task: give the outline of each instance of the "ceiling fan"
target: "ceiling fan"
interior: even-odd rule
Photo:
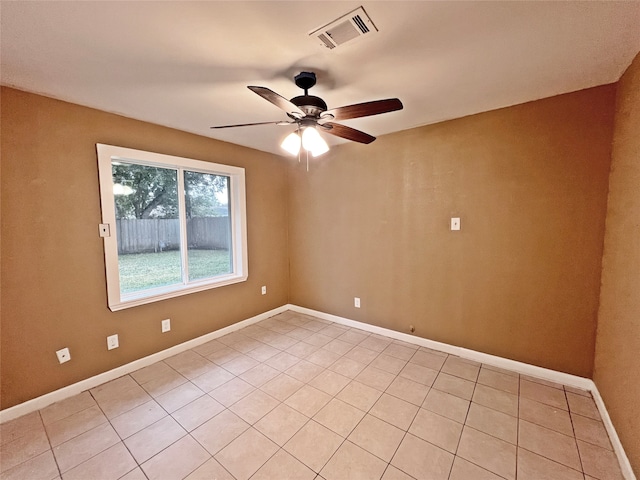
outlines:
[[[308,90],[316,84],[316,75],[312,72],[302,72],[294,77],[295,82],[298,87],[304,90],[304,95],[298,96],[288,100],[275,92],[265,87],[255,86],[248,86],[249,89],[284,111],[289,116],[289,121],[279,121],[217,126],[210,128],[217,129],[261,125],[297,125],[297,130],[286,137],[280,146],[293,155],[299,155],[301,146],[315,157],[328,151],[329,147],[319,134],[317,130],[336,136],[364,144],[368,144],[374,141],[375,137],[356,129],[337,123],[332,120],[344,120],[369,116],[400,110],[404,107],[399,99],[395,98],[372,101],[329,109],[326,104],[321,98],[308,94]]]

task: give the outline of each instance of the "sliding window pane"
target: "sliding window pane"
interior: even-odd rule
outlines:
[[[180,228],[177,181],[177,170],[152,166],[125,163],[114,161],[112,164],[113,188],[116,216],[116,228],[118,244],[118,258],[121,295],[132,294],[144,290],[182,283],[182,274],[180,248]]]
[[[187,222],[188,262],[190,281],[203,279],[232,273],[231,228],[229,193],[229,177],[225,176],[189,171],[184,171],[185,195],[185,206]]]

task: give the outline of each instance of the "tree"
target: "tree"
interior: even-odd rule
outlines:
[[[117,163],[112,165],[113,181],[114,185],[120,185],[123,193],[115,195],[116,218],[142,219],[155,218],[178,218],[178,203],[177,170],[136,164]],[[185,207],[188,219],[195,216],[216,216],[216,208],[221,206],[215,193],[226,192],[228,177],[189,171],[185,171]]]

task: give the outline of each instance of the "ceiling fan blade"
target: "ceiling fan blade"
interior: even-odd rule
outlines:
[[[238,124],[233,125],[215,126],[209,127],[212,129],[219,129],[250,126],[265,125],[289,125],[295,123],[293,122],[276,121],[274,122],[260,122],[256,123]]]
[[[297,106],[285,98],[269,89],[265,87],[253,86],[248,86],[249,89],[263,98],[275,105],[279,108],[290,114],[295,114],[295,116],[304,117],[306,113]]]
[[[323,118],[331,116],[336,120],[342,120],[370,116],[399,110],[403,109],[403,105],[401,101],[395,97],[391,99],[387,99],[367,102],[335,108],[322,113],[321,116]]]
[[[347,126],[330,122],[319,125],[324,128],[327,133],[356,142],[367,144],[373,142],[376,138],[366,133]]]

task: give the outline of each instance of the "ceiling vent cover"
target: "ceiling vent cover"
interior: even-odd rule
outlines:
[[[377,32],[378,31],[374,24],[365,11],[362,6],[322,27],[310,32],[309,36],[319,41],[320,45],[329,49],[333,49],[337,47]]]

